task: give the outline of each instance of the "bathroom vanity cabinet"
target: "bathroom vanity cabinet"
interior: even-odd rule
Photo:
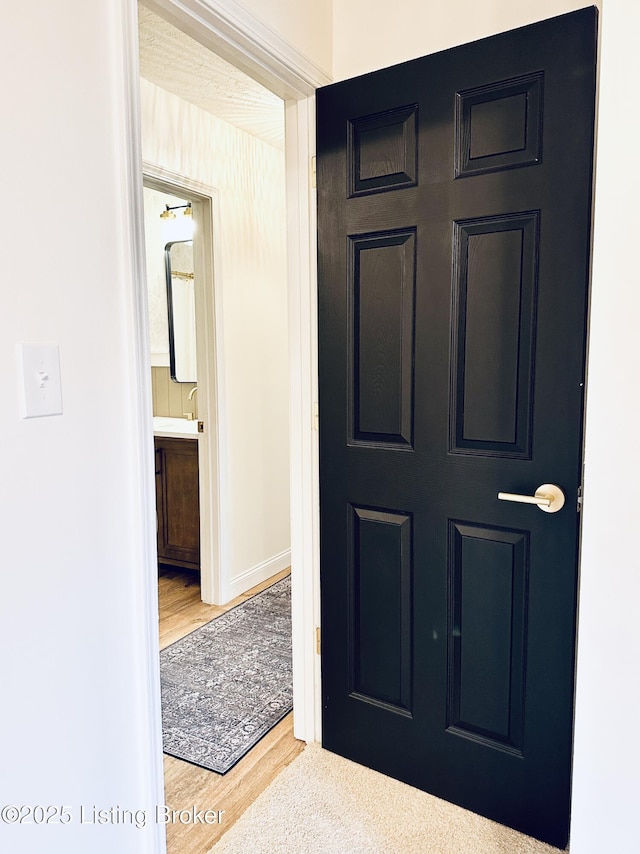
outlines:
[[[200,570],[200,533],[198,467],[198,442],[196,438],[171,438],[155,436],[155,457],[158,559],[160,563]]]

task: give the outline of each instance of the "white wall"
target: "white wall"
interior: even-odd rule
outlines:
[[[236,7],[245,9],[257,18],[327,74],[331,74],[332,62],[332,12],[333,0],[313,0],[313,2],[300,2],[300,0],[242,0],[241,4],[232,0],[221,0],[220,5],[232,9]]]
[[[147,600],[141,573],[154,543],[141,540],[144,487],[152,485],[151,437],[147,456],[135,446],[141,408],[132,365],[130,215],[123,179],[126,143],[122,50],[123,4],[67,0],[63,5],[44,2],[4,4],[0,32],[0,71],[3,81],[1,236],[3,248],[0,335],[1,438],[0,509],[2,595],[0,599],[0,652],[2,677],[0,804],[70,806],[72,821],[65,826],[0,825],[2,851],[106,854],[151,851],[156,825],[80,825],[79,807],[147,809],[161,797],[152,782],[161,752],[146,692],[149,677],[140,628],[153,604]],[[20,417],[16,354],[17,342],[59,343],[64,414],[26,421]]]
[[[638,850],[638,802],[640,795],[640,733],[637,722],[640,705],[640,622],[637,615],[640,598],[640,553],[637,542],[640,513],[639,379],[640,274],[637,259],[637,242],[640,229],[640,173],[635,166],[640,128],[638,111],[630,107],[630,95],[640,87],[640,6],[632,0],[605,0],[602,28],[599,125],[598,129],[595,222],[587,413],[585,483],[580,600],[572,836],[571,854],[599,854],[605,852]]]
[[[637,806],[640,789],[640,734],[635,723],[640,705],[640,632],[637,614],[640,597],[640,560],[636,538],[640,509],[640,452],[638,443],[640,354],[637,343],[640,308],[640,283],[635,246],[640,228],[640,178],[636,166],[640,121],[629,95],[640,87],[640,64],[637,40],[640,29],[640,8],[631,0],[604,0],[601,18],[601,84],[599,114],[590,350],[589,354],[583,535],[579,611],[578,672],[571,854],[600,854],[604,851],[629,851],[637,849]],[[336,0],[334,11],[334,77],[342,79],[588,5],[570,0],[464,0],[429,4],[419,0],[398,0],[390,17],[388,0]],[[356,38],[360,28],[367,38]]]
[[[221,498],[229,525],[221,534],[228,538],[227,561],[223,567],[229,599],[266,577],[289,563],[290,538],[289,521],[288,344],[284,153],[146,81],[141,79],[143,160],[216,189],[219,204],[214,251],[216,258],[216,314],[221,331],[219,401],[226,477]],[[245,577],[255,567],[265,567]]]
[[[391,4],[382,0],[334,0],[333,49],[333,76],[335,80],[341,80],[471,41],[590,5],[588,0],[486,0],[429,0],[400,0]],[[594,5],[601,6],[600,0],[595,0]]]

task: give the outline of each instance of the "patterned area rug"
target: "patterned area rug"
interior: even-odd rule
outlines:
[[[291,611],[290,576],[280,581],[166,648],[160,655],[162,691],[163,752],[221,774],[225,773],[278,722],[292,709]]]

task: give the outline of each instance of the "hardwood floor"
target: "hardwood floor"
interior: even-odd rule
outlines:
[[[293,738],[293,712],[275,727],[224,776],[169,756],[164,757],[165,781],[165,805],[171,810],[224,811],[219,825],[176,821],[167,824],[167,854],[205,854],[269,784],[304,748],[304,743]],[[289,574],[286,569],[224,606],[211,606],[201,602],[198,578],[195,573],[167,567],[160,570],[159,581],[159,618],[160,646],[163,648]]]

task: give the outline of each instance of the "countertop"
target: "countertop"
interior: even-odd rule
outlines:
[[[199,434],[198,431],[198,421],[184,418],[159,416],[153,416],[153,426],[154,436],[172,438],[188,438],[197,439]]]

